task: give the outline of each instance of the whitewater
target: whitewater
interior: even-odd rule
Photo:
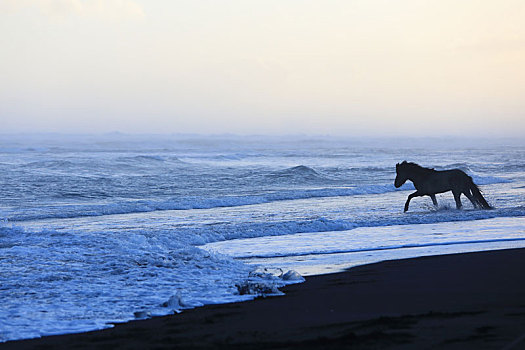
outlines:
[[[390,259],[485,250],[525,247],[525,141],[517,139],[408,138],[337,138],[325,136],[273,136],[125,135],[119,133],[103,135],[0,135],[0,342],[11,340],[107,328],[118,322],[175,313],[208,304],[250,300],[260,295],[278,295],[281,285],[303,281],[296,272],[304,276],[338,271],[348,267]],[[451,192],[438,195],[439,208],[434,208],[428,197],[413,199],[409,213],[403,213],[403,205],[413,187],[408,183],[398,189],[394,188],[395,164],[406,159],[437,170],[459,168],[471,175],[495,210],[474,209],[463,196],[464,210],[456,210]]]

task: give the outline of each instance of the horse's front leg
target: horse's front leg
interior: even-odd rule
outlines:
[[[405,202],[404,212],[408,211],[409,205],[410,202],[412,198],[421,196],[421,194],[417,191],[408,196],[406,203]]]

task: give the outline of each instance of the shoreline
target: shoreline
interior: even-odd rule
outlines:
[[[497,348],[518,349],[525,346],[525,248],[431,256],[387,261],[354,267],[344,272],[307,277],[305,282],[284,287],[284,296],[262,298],[238,303],[209,305],[185,311],[179,314],[117,324],[112,328],[84,333],[61,335],[0,343],[0,349],[24,349],[49,348],[58,349],[121,348],[182,348],[186,349],[223,348],[255,349],[320,348],[346,348],[367,349],[380,348],[419,349],[423,348],[470,349]]]

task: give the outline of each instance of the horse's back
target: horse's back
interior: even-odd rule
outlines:
[[[460,187],[461,188],[465,186],[468,186],[473,182],[471,177],[462,170],[460,169],[452,169],[448,170],[445,170],[441,172],[444,179],[447,179],[447,182],[451,185],[451,189]]]
[[[450,176],[465,177],[469,178],[471,177],[462,170],[457,168],[455,169],[443,170],[435,171],[435,173],[444,176]]]
[[[463,171],[459,169],[451,169],[447,170],[434,170],[433,172],[428,174],[427,181],[417,184],[416,189],[423,193],[441,193],[457,189],[458,187],[461,188],[470,183],[471,177]]]

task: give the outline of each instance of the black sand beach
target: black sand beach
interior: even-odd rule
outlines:
[[[56,336],[0,344],[0,349],[205,349],[342,349],[525,349],[525,249],[473,253],[390,261],[353,268],[346,272],[307,278],[305,283],[285,288],[286,296],[262,298],[249,302],[209,306],[186,311],[181,314],[121,324],[111,329],[80,334]]]

